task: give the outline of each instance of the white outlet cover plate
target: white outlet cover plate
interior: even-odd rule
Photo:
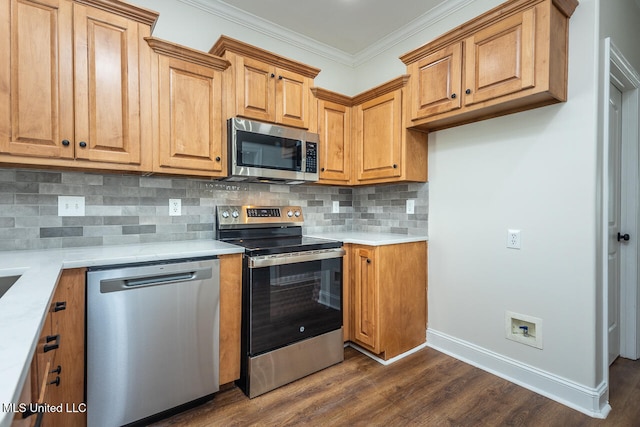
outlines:
[[[181,199],[170,199],[169,202],[169,215],[172,216],[181,216]]]
[[[333,201],[332,206],[332,213],[339,213],[339,201]]]
[[[521,247],[521,232],[520,230],[512,229],[508,229],[507,238],[507,245],[506,243],[507,248],[516,249],[520,249]]]
[[[81,196],[58,196],[58,216],[85,216],[85,197]]]

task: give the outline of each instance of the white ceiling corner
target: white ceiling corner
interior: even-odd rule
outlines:
[[[361,64],[417,33],[423,29],[445,18],[456,11],[477,0],[434,0],[429,3],[423,1],[423,7],[429,7],[429,10],[385,35],[368,34],[369,39],[357,40],[366,47],[355,53],[350,53],[342,49],[339,41],[330,45],[307,35],[273,22],[220,0],[178,0],[223,19],[245,27],[336,62],[353,67]],[[402,2],[412,0],[396,0],[392,2],[385,0],[376,3],[383,8],[370,8],[371,0],[367,0],[367,4],[351,1],[348,6],[359,8],[363,18],[372,13],[385,14],[385,7],[399,8],[403,6]],[[338,33],[334,40],[340,40],[344,30],[344,41],[353,37],[353,27],[341,29],[334,27],[329,30]],[[304,13],[306,3],[296,0],[295,10],[299,13]],[[314,21],[323,22],[323,17],[315,16]]]

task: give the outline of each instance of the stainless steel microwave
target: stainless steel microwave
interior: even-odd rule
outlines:
[[[229,170],[227,181],[242,181],[271,182],[287,184],[295,184],[318,181],[318,159],[319,135],[299,129],[248,120],[240,118],[233,118],[228,120],[227,127]]]

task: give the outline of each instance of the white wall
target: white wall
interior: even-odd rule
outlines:
[[[582,0],[570,21],[569,102],[430,134],[429,149],[430,212],[429,217],[429,327],[482,348],[588,387],[596,387],[596,263],[597,65],[597,0]],[[507,340],[504,336],[504,310],[509,310],[543,319],[544,349],[540,350]],[[507,228],[522,229],[522,250],[505,248]]]

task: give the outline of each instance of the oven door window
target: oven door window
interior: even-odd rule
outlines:
[[[342,257],[323,260],[251,269],[250,288],[250,302],[251,306],[250,323],[250,355],[254,356],[301,340],[338,329],[342,326]]]
[[[273,169],[291,171],[301,171],[302,167],[301,163],[302,157],[302,141],[298,140],[259,134],[243,131],[237,131],[236,138],[236,157],[238,166]]]

